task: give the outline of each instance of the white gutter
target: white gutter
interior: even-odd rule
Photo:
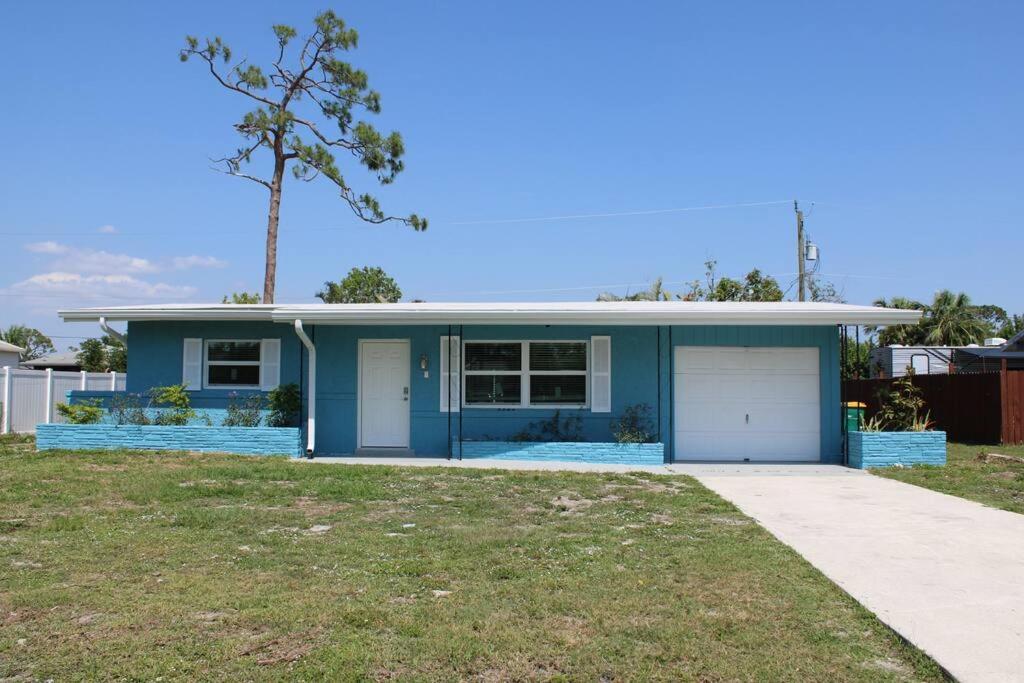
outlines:
[[[316,350],[313,343],[303,329],[302,319],[295,319],[294,324],[295,332],[307,350],[309,358],[308,373],[308,395],[307,418],[307,442],[306,453],[307,457],[312,458],[315,446],[316,382]]]
[[[127,349],[127,343],[126,336],[110,327],[107,323],[105,316],[101,316],[98,322],[101,329],[113,338],[117,340]]]

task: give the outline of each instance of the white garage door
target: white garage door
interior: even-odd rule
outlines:
[[[674,449],[676,460],[795,461],[820,461],[820,402],[818,348],[679,346],[674,349]]]

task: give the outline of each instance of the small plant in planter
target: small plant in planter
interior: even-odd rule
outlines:
[[[128,425],[148,425],[152,422],[146,414],[139,394],[119,393],[112,397],[108,403],[108,411],[117,426]]]
[[[549,420],[541,420],[529,423],[525,429],[511,436],[508,441],[517,442],[577,442],[582,441],[582,419],[578,416],[570,416],[562,420],[560,410],[556,410]]]
[[[184,385],[170,385],[162,387],[155,387],[149,392],[155,405],[160,406],[167,406],[168,410],[161,411],[153,420],[153,424],[165,426],[183,426],[188,424],[190,420],[196,418],[197,414],[190,404],[190,397]]]
[[[622,416],[616,420],[612,420],[610,424],[613,435],[618,443],[623,444],[649,443],[653,442],[652,432],[651,405],[644,403],[627,406],[624,410]]]
[[[84,400],[76,404],[67,404],[61,403],[56,406],[57,412],[66,419],[69,424],[83,425],[88,424],[98,424],[102,419],[104,412],[101,399],[91,399],[89,400]]]
[[[227,413],[221,425],[227,427],[258,427],[262,419],[261,413],[263,402],[261,394],[252,394],[240,400],[237,393],[232,392],[229,396],[229,402],[226,409]]]
[[[281,385],[270,391],[267,397],[270,411],[266,422],[269,427],[298,427],[301,411],[301,396],[299,386],[294,383]]]
[[[922,417],[920,412],[925,406],[921,390],[912,383],[912,373],[895,381],[891,387],[881,393],[881,408],[878,413],[873,419],[877,419],[884,430],[889,431],[928,431],[932,424],[927,413]]]

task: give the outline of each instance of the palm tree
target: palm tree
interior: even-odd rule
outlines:
[[[636,293],[623,296],[608,292],[601,293],[597,298],[598,301],[670,301],[673,297],[672,293],[663,288],[663,277],[657,277],[648,289]]]
[[[896,344],[907,345],[915,345],[924,343],[926,332],[919,323],[914,325],[892,325],[883,327],[875,326],[866,326],[867,333],[877,333],[877,342],[879,346],[887,346]],[[927,311],[928,307],[918,301],[905,297],[894,297],[889,300],[881,298],[873,302],[874,306],[890,308]]]
[[[988,331],[985,323],[979,318],[977,309],[971,304],[969,296],[962,292],[957,294],[947,290],[942,290],[936,293],[933,302],[921,324],[925,332],[924,342],[931,345],[960,346],[980,342]]]

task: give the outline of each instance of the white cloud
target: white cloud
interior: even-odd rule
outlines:
[[[226,267],[227,262],[212,256],[193,255],[174,257],[163,263],[155,262],[146,258],[87,248],[76,247],[52,241],[46,241],[26,244],[25,248],[30,252],[57,256],[49,265],[53,271],[104,274],[146,274],[169,270],[184,270],[194,268]]]
[[[227,262],[212,256],[191,255],[183,257],[173,257],[172,264],[175,269],[204,268],[221,268],[227,266]]]
[[[163,299],[186,298],[193,296],[197,290],[191,286],[180,286],[163,283],[151,283],[126,274],[99,274],[85,275],[78,273],[55,271],[36,275],[14,284],[9,288],[10,292],[28,296],[35,295],[55,296],[62,295],[83,298],[102,297],[122,299]]]
[[[49,254],[62,254],[67,253],[69,247],[53,241],[44,241],[40,242],[30,243],[25,245],[26,250],[34,253]]]
[[[117,232],[117,229],[112,225],[103,225],[98,228],[97,232],[104,234],[113,234]]]

